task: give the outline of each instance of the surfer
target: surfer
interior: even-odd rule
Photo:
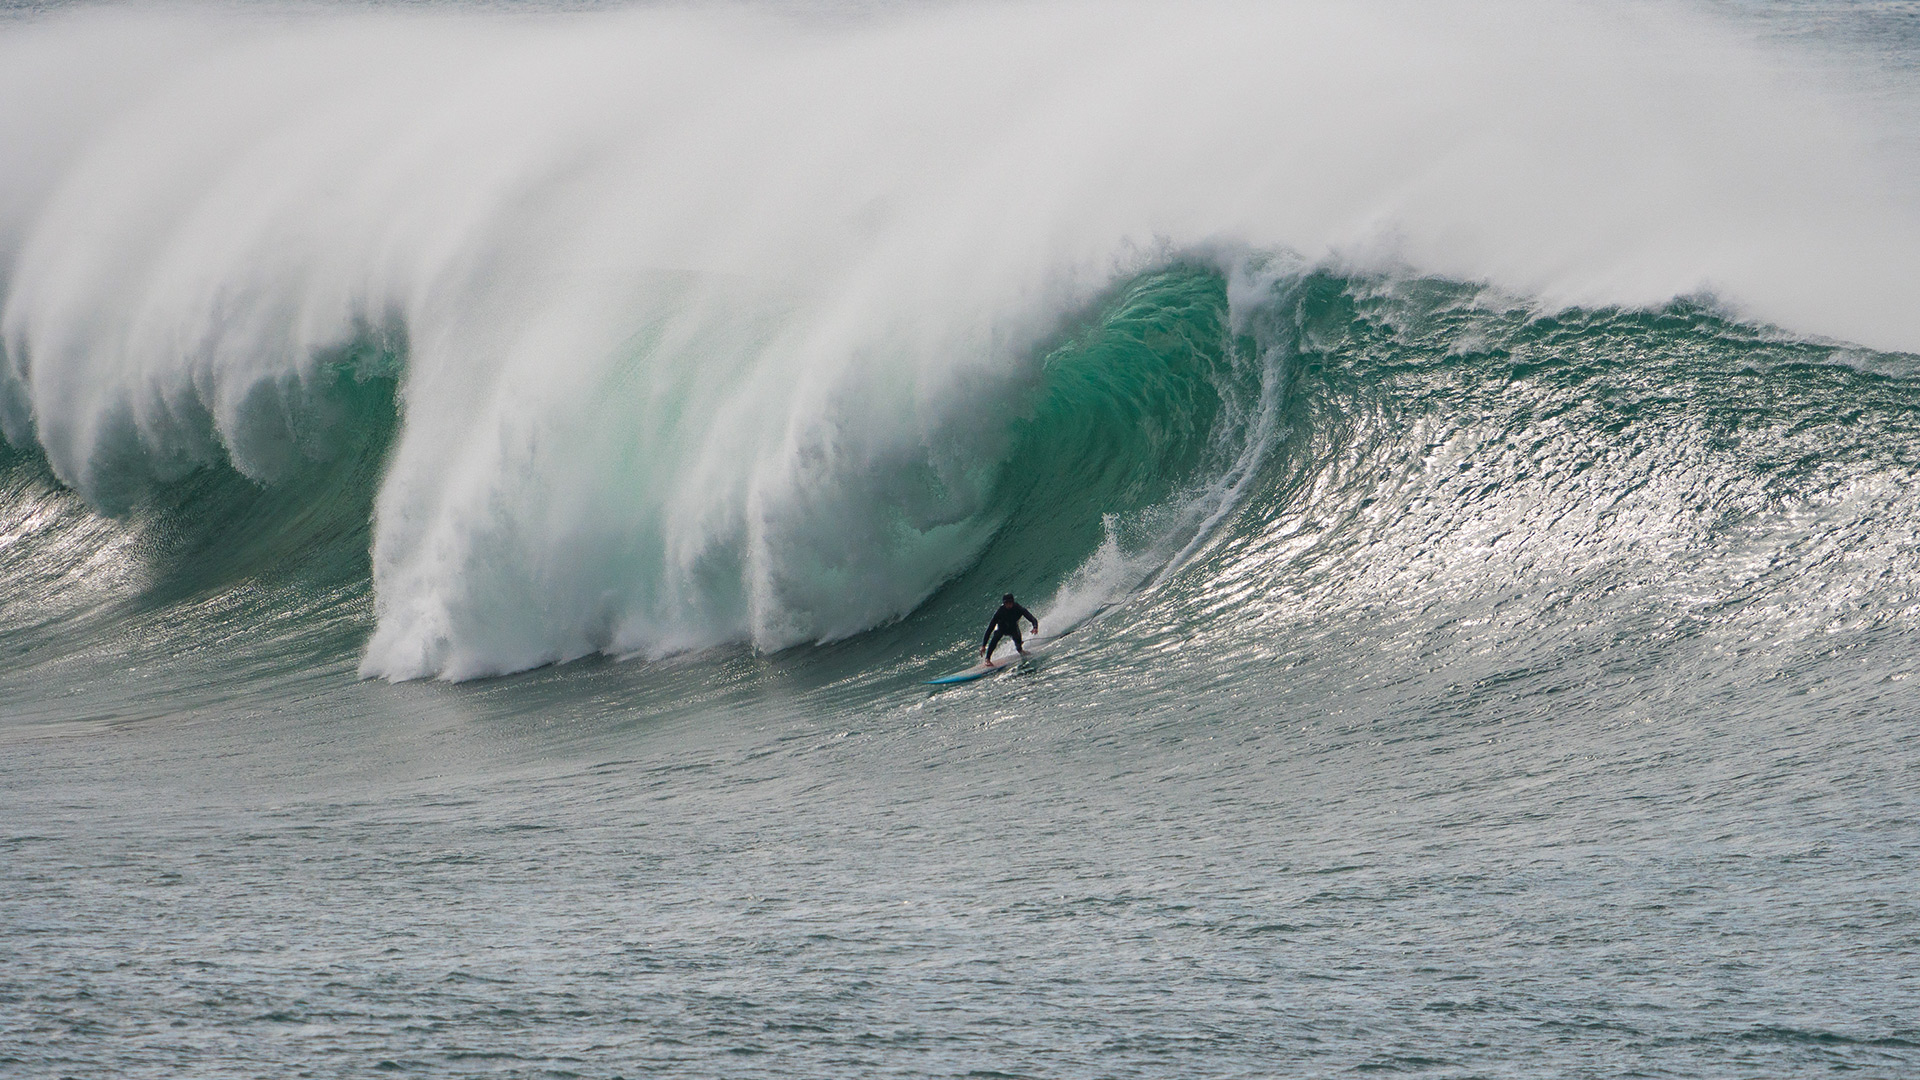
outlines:
[[[1022,617],[1030,622],[1035,633],[1039,631],[1039,621],[1033,614],[1018,603],[1012,593],[1003,595],[1002,604],[994,613],[983,637],[982,662],[989,662],[993,651],[1004,636],[1011,637],[1020,655],[1026,656],[1019,624]]]

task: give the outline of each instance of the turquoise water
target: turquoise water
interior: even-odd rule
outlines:
[[[1548,12],[1461,6],[1439,23],[1382,8],[1226,5],[1174,20],[1145,5],[1100,31],[1058,6],[814,14],[61,11],[0,26],[11,166],[0,170],[0,420],[0,1066],[18,1075],[853,1076],[1908,1076],[1920,1067],[1915,618],[1920,609],[1920,329],[1911,306],[1920,218],[1896,167],[1912,141],[1896,75],[1915,49],[1905,5]],[[979,626],[1009,588],[1065,638],[1037,663],[951,690],[922,683],[972,662]],[[1321,61],[1372,79],[1315,112],[1271,104],[1321,85]],[[1319,46],[1290,71],[1234,63],[1286,38]],[[1639,123],[1641,163],[1596,165]],[[1536,88],[1517,113],[1485,110],[1519,80]]]

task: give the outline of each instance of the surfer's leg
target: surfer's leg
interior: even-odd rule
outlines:
[[[990,662],[992,654],[1002,639],[1003,633],[997,630],[992,636],[984,652],[985,659]]]
[[[1011,631],[1010,635],[1016,646],[1016,650],[1020,655],[1025,656],[1025,651],[1023,645],[1023,638],[1017,627]]]

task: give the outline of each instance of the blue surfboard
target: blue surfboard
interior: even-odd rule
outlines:
[[[1014,666],[1024,659],[1030,658],[1038,651],[1051,643],[1051,639],[1035,635],[1025,639],[1026,657],[1022,657],[1020,653],[1009,648],[997,654],[992,661],[978,664],[956,673],[926,681],[926,685],[951,685],[973,681]]]

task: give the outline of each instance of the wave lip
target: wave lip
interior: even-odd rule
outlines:
[[[980,560],[1019,509],[1004,493],[1019,419],[1045,397],[1045,357],[1128,281],[1211,251],[1298,252],[1312,265],[1482,282],[1553,307],[1655,304],[1704,291],[1746,318],[1883,347],[1920,348],[1920,209],[1885,117],[1781,74],[1782,58],[1722,23],[1657,7],[1254,3],[976,7],[829,19],[690,10],[554,15],[72,12],[0,26],[0,211],[0,426],[14,445],[39,447],[59,479],[113,513],[209,465],[275,483],[316,454],[337,357],[372,338],[392,341],[401,417],[375,507],[372,569],[378,612],[365,675],[467,678],[603,651],[657,655],[737,640],[766,650],[842,637],[903,617]],[[1088,572],[1069,607],[1091,612],[1152,566],[1186,557],[1175,551]],[[1215,509],[1235,504],[1264,452],[1222,471]],[[1132,504],[1117,493],[1112,552],[1126,548]],[[1253,400],[1244,417],[1276,417],[1282,402]]]

